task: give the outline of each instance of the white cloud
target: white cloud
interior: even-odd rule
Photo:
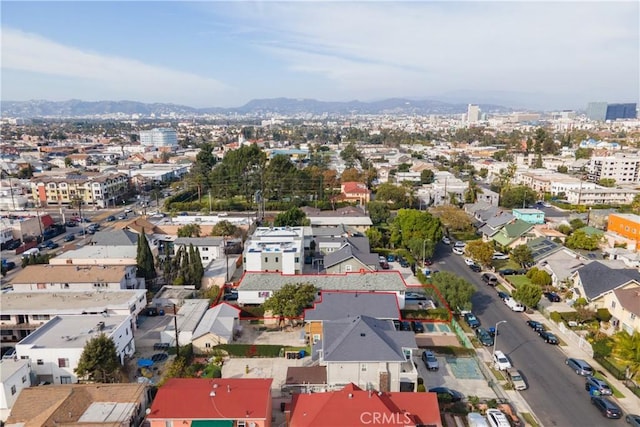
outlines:
[[[216,80],[189,73],[146,64],[138,60],[105,55],[85,51],[57,43],[36,35],[9,28],[2,28],[2,70],[14,70],[73,79],[77,81],[69,88],[66,98],[88,99],[95,93],[109,94],[109,99],[130,99],[151,102],[185,102],[189,99],[189,104],[194,105],[194,99],[200,97],[199,104],[208,106],[221,104],[216,100],[230,91],[229,87]],[[97,90],[90,94],[85,91],[88,86],[94,86]],[[9,81],[4,81],[5,88],[13,83]],[[7,73],[13,76],[17,73]]]

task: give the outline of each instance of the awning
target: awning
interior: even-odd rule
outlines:
[[[191,427],[234,427],[234,420],[195,420],[191,422]]]
[[[139,359],[137,363],[138,365],[138,367],[149,367],[153,366],[154,362],[152,360],[148,359]]]

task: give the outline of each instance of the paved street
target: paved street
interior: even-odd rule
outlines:
[[[522,313],[512,312],[497,296],[494,288],[486,285],[480,280],[480,274],[474,273],[465,265],[462,257],[452,254],[450,247],[439,244],[436,257],[440,270],[446,270],[456,273],[476,286],[478,291],[472,297],[473,309],[484,327],[493,327],[498,321],[507,320],[506,324],[500,324],[496,347],[509,357],[513,365],[522,372],[529,385],[529,389],[520,393],[525,398],[535,415],[544,426],[599,426],[605,424],[622,425],[624,421],[606,421],[590,402],[589,395],[584,389],[584,378],[577,375],[565,365],[564,361],[566,357],[559,347],[547,344],[533,331],[526,324],[527,317]]]

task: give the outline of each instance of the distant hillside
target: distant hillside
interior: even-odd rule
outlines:
[[[1,101],[0,106],[3,117],[20,117],[25,118],[48,117],[81,117],[121,113],[126,115],[137,114],[144,116],[174,114],[181,116],[193,116],[205,114],[251,114],[259,116],[268,113],[276,113],[287,115],[306,113],[313,114],[455,114],[467,112],[467,104],[449,103],[431,100],[412,100],[401,98],[395,98],[372,102],[351,101],[347,102],[329,102],[307,99],[276,98],[253,100],[240,107],[234,108],[195,108],[183,105],[160,103],[146,103],[131,101],[101,101],[91,102],[78,100],[58,101],[35,100],[25,101]],[[483,112],[507,112],[512,110],[503,106],[488,104],[479,104]]]

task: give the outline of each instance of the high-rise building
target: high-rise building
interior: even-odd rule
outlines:
[[[636,103],[623,103],[609,104],[605,102],[592,102],[588,104],[586,112],[587,117],[591,120],[600,121],[623,119],[633,119],[637,117],[637,107]]]
[[[148,131],[140,131],[140,142],[142,145],[149,146],[157,148],[164,147],[173,147],[177,145],[177,135],[176,131],[170,128],[155,128]]]
[[[467,122],[471,123],[475,123],[479,121],[480,119],[480,109],[478,105],[468,104],[467,118]]]
[[[628,119],[635,119],[637,116],[637,108],[636,103],[619,103],[617,104],[608,104],[607,108],[605,120]]]

